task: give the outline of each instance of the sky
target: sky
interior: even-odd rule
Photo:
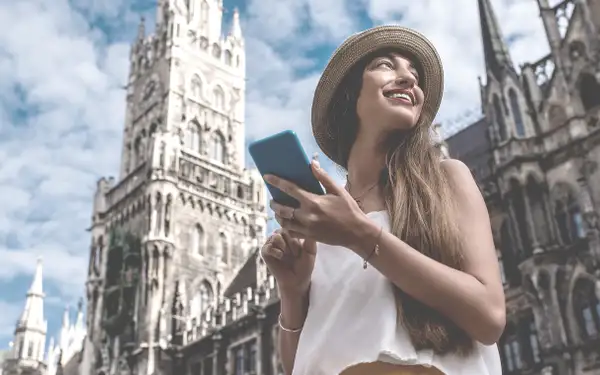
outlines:
[[[24,307],[25,294],[30,285],[37,258],[42,256],[44,264],[45,313],[49,324],[49,335],[57,335],[65,305],[71,305],[73,314],[79,298],[83,297],[90,243],[89,226],[96,182],[102,176],[116,175],[119,162],[126,93],[121,89],[127,80],[129,45],[135,36],[139,17],[145,16],[151,31],[154,18],[154,2],[146,0],[0,0],[0,349],[9,345],[17,318]],[[476,0],[224,0],[226,24],[230,22],[233,7],[239,6],[247,53],[247,89],[246,138],[248,142],[284,129],[296,130],[309,154],[317,150],[310,131],[309,111],[314,87],[333,49],[351,34],[374,25],[393,23],[415,28],[431,39],[440,52],[446,70],[446,84],[443,103],[438,118],[447,134],[458,126],[467,124],[480,114],[478,76],[485,74]],[[537,60],[549,52],[535,0],[492,0],[515,64]],[[321,156],[322,164],[339,179],[339,173]]]

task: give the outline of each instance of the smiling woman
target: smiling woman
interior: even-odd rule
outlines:
[[[265,181],[300,201],[298,209],[272,202],[271,206],[282,229],[269,238],[262,250],[263,258],[277,280],[281,298],[280,335],[279,348],[286,372],[293,375],[426,374],[467,374],[498,375],[502,372],[496,343],[502,332],[505,320],[504,295],[486,205],[467,167],[457,160],[444,160],[430,138],[430,127],[441,102],[443,87],[443,70],[437,51],[426,38],[412,30],[396,26],[382,26],[354,35],[344,42],[333,55],[316,88],[312,109],[313,133],[323,152],[348,172],[346,188],[341,187],[313,160],[313,173],[327,191],[325,195],[317,196],[275,176],[265,176]]]

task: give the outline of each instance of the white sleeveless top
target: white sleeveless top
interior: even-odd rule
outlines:
[[[319,243],[315,266],[312,276],[308,314],[300,337],[294,365],[293,375],[337,375],[347,367],[360,363],[382,361],[396,364],[433,366],[447,375],[502,375],[502,370],[497,345],[487,346],[477,343],[476,350],[466,358],[449,355],[442,356],[434,354],[431,350],[416,351],[402,325],[397,323],[397,312],[392,285],[380,272],[371,266],[363,270],[363,259],[352,251],[343,247],[331,246]],[[370,212],[368,217],[389,232],[389,219],[386,211]]]

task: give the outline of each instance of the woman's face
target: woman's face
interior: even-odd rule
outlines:
[[[419,86],[419,78],[417,70],[410,60],[398,53],[392,53],[383,54],[375,58],[367,64],[362,77],[362,86],[358,97],[356,109],[362,131],[369,129],[379,132],[387,132],[397,130],[406,130],[414,127],[417,123],[421,113],[425,94]]]

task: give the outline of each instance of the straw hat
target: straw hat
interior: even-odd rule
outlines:
[[[418,125],[431,124],[439,108],[443,92],[443,68],[440,57],[431,42],[421,34],[411,29],[398,26],[379,26],[364,31],[351,36],[334,52],[319,81],[315,91],[312,107],[312,129],[317,143],[324,153],[337,164],[341,164],[336,155],[336,137],[337,131],[332,130],[327,120],[329,106],[341,82],[354,65],[370,54],[383,49],[394,49],[400,52],[405,52],[415,59],[414,63],[418,65],[422,75],[419,86],[423,89],[425,98]]]

